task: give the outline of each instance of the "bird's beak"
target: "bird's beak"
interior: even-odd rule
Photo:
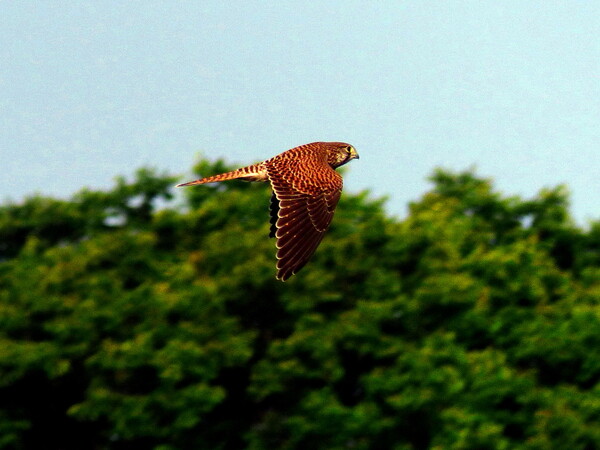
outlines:
[[[351,158],[354,159],[360,159],[359,155],[354,147],[353,147],[351,151]]]

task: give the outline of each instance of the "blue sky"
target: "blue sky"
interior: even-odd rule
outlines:
[[[600,216],[600,2],[533,1],[291,2],[197,2],[106,1],[100,2],[0,2],[0,163],[4,171],[0,183],[0,198],[18,200],[32,193],[66,197],[84,187],[109,188],[115,175],[129,175],[142,165],[187,175],[198,153],[244,165],[267,158],[296,145],[317,140],[340,140],[354,144],[362,158],[351,163],[344,182],[348,191],[371,189],[374,195],[389,195],[389,212],[403,216],[408,201],[415,200],[430,187],[426,179],[437,166],[458,170],[474,166],[480,175],[493,178],[498,189],[509,195],[534,196],[541,188],[566,183],[572,194],[572,211],[581,225]]]

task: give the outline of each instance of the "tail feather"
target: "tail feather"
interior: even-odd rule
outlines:
[[[189,182],[179,184],[175,187],[180,187],[204,184],[229,180],[236,179],[242,179],[248,181],[267,181],[267,173],[262,164],[256,164],[229,172],[208,177]]]

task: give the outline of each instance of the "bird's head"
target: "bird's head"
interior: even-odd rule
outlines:
[[[355,148],[351,145],[346,143],[338,142],[327,142],[329,143],[324,143],[327,147],[328,164],[332,167],[336,168],[343,165],[347,163],[353,159],[359,159],[359,156]]]

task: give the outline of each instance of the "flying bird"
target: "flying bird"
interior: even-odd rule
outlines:
[[[315,142],[293,148],[265,161],[225,173],[181,184],[177,187],[196,185],[235,179],[250,181],[270,182],[273,191],[270,203],[270,221],[271,225],[269,237],[275,237],[277,250],[277,279],[284,281],[296,273],[306,264],[317,248],[330,224],[343,187],[342,178],[334,169],[360,157],[352,145],[340,142]]]

